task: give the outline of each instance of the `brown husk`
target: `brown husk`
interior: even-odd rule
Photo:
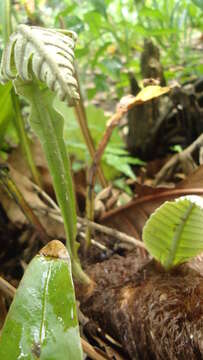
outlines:
[[[84,293],[81,289],[77,289],[82,311],[90,318],[97,322],[100,327],[121,343],[132,359],[145,360],[151,359],[190,360],[203,359],[203,279],[201,275],[185,264],[170,273],[163,272],[153,261],[140,259],[134,252],[124,258],[117,255],[109,260],[97,264],[88,268],[87,272],[96,284],[91,294]]]

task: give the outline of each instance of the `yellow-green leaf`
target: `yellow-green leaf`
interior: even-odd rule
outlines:
[[[167,269],[184,262],[203,252],[203,199],[200,197],[191,195],[179,198],[174,201],[166,202],[154,212],[146,223],[143,230],[143,240],[150,254],[157,260]]]

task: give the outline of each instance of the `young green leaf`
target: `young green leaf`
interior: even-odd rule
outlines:
[[[25,272],[10,308],[2,332],[0,343],[0,359],[11,360],[18,359],[39,360],[82,360],[82,353],[77,319],[75,298],[71,273],[71,267],[68,253],[63,244],[56,240],[54,240],[44,247],[40,252],[31,262]]]
[[[16,31],[12,34],[4,51],[1,66],[1,80],[6,81],[12,79],[17,92],[27,98],[31,105],[31,112],[30,121],[33,128],[39,137],[44,150],[52,177],[57,199],[63,216],[67,241],[67,246],[71,257],[73,272],[77,279],[83,282],[89,283],[89,279],[82,269],[80,263],[77,252],[78,246],[75,240],[76,234],[76,214],[75,197],[71,173],[70,161],[67,155],[63,137],[63,120],[52,107],[54,94],[55,92],[61,100],[66,101],[69,105],[73,105],[79,97],[77,85],[77,81],[74,77],[74,49],[76,37],[75,33],[69,31],[65,31],[66,36],[59,31],[23,25],[19,25]],[[44,88],[44,84],[53,91],[49,97],[48,89]],[[43,85],[35,80],[39,80],[44,83]]]
[[[174,266],[189,260],[203,251],[203,199],[197,196],[187,196],[179,198],[174,201],[166,202],[154,212],[146,223],[143,230],[143,240],[150,254],[163,265],[167,270]]]
[[[39,80],[47,84],[50,89],[57,93],[59,98],[63,101],[66,100],[69,105],[73,105],[79,97],[77,89],[77,82],[74,76],[74,67],[73,63],[74,59],[74,50],[76,38],[77,38],[75,33],[70,31],[65,35],[59,31],[32,26],[32,27],[25,25],[19,25],[16,31],[11,35],[8,43],[4,51],[1,66],[1,81],[5,81],[16,78],[18,76],[24,81],[30,81],[35,77]],[[31,69],[31,63],[32,65],[32,72]]]
[[[198,7],[203,10],[203,4],[201,0],[192,0],[193,3]]]

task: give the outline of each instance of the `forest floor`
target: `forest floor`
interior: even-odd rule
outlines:
[[[192,83],[196,98],[191,98],[191,89],[180,88],[173,96],[177,101],[169,99],[165,103],[153,101],[130,115],[137,116],[137,111],[141,111],[153,119],[154,110],[160,109],[161,122],[148,131],[148,140],[137,149],[130,149],[131,139],[128,144],[132,155],[136,152],[146,160],[146,165],[134,168],[136,180],[125,179],[131,191],[131,197],[110,184],[95,197],[95,219],[92,225],[92,244],[87,255],[80,251],[83,266],[95,284],[90,290],[76,284],[76,293],[79,304],[79,317],[82,335],[95,351],[93,355],[88,354],[86,359],[182,359],[203,359],[203,260],[200,256],[168,273],[156,264],[141,245],[143,226],[153,211],[166,201],[188,194],[203,196],[203,160],[202,156],[203,142],[202,94],[203,80],[199,79]],[[6,164],[1,164],[1,179],[8,176],[16,186],[29,210],[22,206],[13,194],[9,194],[4,185],[0,189],[0,236],[1,242],[0,265],[1,269],[0,288],[0,326],[3,325],[11,299],[11,293],[5,285],[4,280],[16,288],[29,262],[48,240],[58,239],[65,243],[65,237],[62,219],[58,208],[54,205],[55,199],[51,178],[39,142],[35,139],[32,146],[35,162],[43,180],[43,190],[39,189],[32,181],[20,149],[14,149],[9,156]],[[86,173],[84,169],[74,174],[74,178],[78,209],[78,241],[82,244],[84,240],[85,224],[85,205],[87,188]],[[184,150],[174,153],[167,150],[179,140]],[[137,127],[135,133],[141,130]]]

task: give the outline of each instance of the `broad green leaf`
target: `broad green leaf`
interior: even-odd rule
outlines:
[[[108,91],[109,87],[107,83],[107,74],[106,76],[103,72],[102,74],[95,74],[94,77],[94,84],[97,92],[98,91]]]
[[[132,197],[133,195],[133,193],[131,189],[127,184],[126,182],[126,178],[121,178],[114,180],[113,185],[114,183],[114,186],[124,191],[130,196]],[[119,202],[121,202],[120,200],[122,199],[122,195],[119,199]],[[123,203],[122,204],[123,206]]]
[[[92,59],[91,64],[92,68],[94,68],[97,63],[98,63],[99,59],[104,53],[108,47],[111,43],[112,42],[107,41],[104,45],[99,47],[94,56],[93,61]]]
[[[76,310],[76,305],[73,284],[71,274],[71,268],[69,256],[67,251],[63,244],[56,240],[54,240],[44,247],[34,258],[28,266],[11,305],[2,332],[0,343],[0,359],[11,360],[23,359],[30,360],[82,360],[82,354]]]
[[[139,159],[128,156],[123,156],[122,153],[122,149],[120,149],[120,153],[121,152],[119,155],[119,150],[118,148],[118,152],[114,152],[114,148],[109,148],[111,149],[107,149],[106,153],[104,154],[103,158],[106,162],[108,164],[114,168],[118,171],[123,173],[124,174],[128,177],[135,179],[136,177],[133,171],[130,166],[130,164],[135,165],[144,165],[145,163]]]
[[[106,19],[107,17],[107,10],[106,5],[104,0],[91,0],[91,2],[93,5],[96,11],[103,15]]]
[[[75,55],[77,59],[79,59],[83,57],[83,56],[87,56],[89,54],[89,50],[86,46],[85,48],[83,47],[79,48],[79,46],[75,51]]]
[[[187,196],[176,199],[175,201],[166,202],[154,212],[146,223],[143,230],[143,240],[150,254],[157,260],[167,269],[169,269],[174,266],[189,260],[203,251],[203,198],[196,196]]]
[[[203,4],[202,0],[192,0],[194,4],[202,10],[203,10]]]
[[[78,16],[74,16],[68,15],[70,16],[65,16],[64,18],[66,26],[73,31],[74,31],[78,34],[82,32],[83,30],[84,32],[84,24]]]
[[[122,63],[115,57],[110,59],[107,58],[101,61],[98,65],[98,66],[102,71],[103,73],[111,76],[116,80],[122,67]]]
[[[71,5],[69,4],[66,8],[61,11],[59,11],[59,12],[56,16],[55,21],[59,20],[60,17],[66,16],[72,13],[73,13],[74,9],[77,8],[77,4],[71,4]]]
[[[102,56],[94,58],[96,53],[98,53],[105,43],[110,41],[116,48],[116,53],[124,64],[128,66],[132,59],[138,59],[137,52],[140,52],[143,44],[143,36],[152,38],[159,46],[161,50],[161,62],[164,66],[164,69],[169,69],[176,65],[186,64],[185,68],[191,64],[190,57],[185,52],[186,47],[192,49],[192,56],[201,51],[193,45],[193,39],[200,38],[203,27],[202,16],[201,12],[203,0],[185,0],[181,1],[173,0],[168,1],[162,0],[150,0],[146,1],[122,0],[103,0],[75,1],[76,6],[71,8],[73,1],[67,0],[68,8],[72,11],[66,14],[61,13],[66,24],[70,27],[68,16],[79,17],[86,30],[91,27],[91,31],[84,31],[80,32],[80,43],[86,50],[89,49],[89,55],[85,54],[80,60],[80,69],[82,61],[83,72],[92,83],[92,66],[95,73],[102,60]],[[121,76],[125,70],[123,69],[118,73],[116,81],[122,84]],[[138,68],[134,67],[130,70],[135,72],[137,78],[140,73],[140,67],[138,64]],[[196,69],[202,61],[196,62],[191,74],[196,75]],[[100,15],[101,19],[94,19],[94,13]],[[122,95],[124,90],[128,84],[123,84],[121,90]],[[178,76],[182,81],[182,69]],[[90,70],[90,75],[87,75],[87,69]],[[109,59],[109,53],[105,57]],[[103,79],[104,87],[106,81]],[[133,55],[136,49],[136,56]],[[113,77],[109,72],[108,76]],[[108,88],[104,90],[108,92]]]
[[[105,176],[109,179],[113,179],[121,173],[124,173],[127,177],[136,178],[129,164],[138,165],[143,165],[144,163],[139,159],[128,156],[130,154],[124,149],[124,144],[119,134],[117,128],[113,134],[102,158],[102,165],[104,168]],[[74,155],[77,159],[85,162],[90,161],[89,155],[80,130],[78,123],[76,122],[74,113],[72,109],[67,107],[56,98],[55,101],[55,107],[57,111],[63,115],[64,119],[68,119],[65,122],[65,132],[64,130],[65,139],[69,152]],[[96,146],[97,146],[102,137],[106,128],[107,118],[102,110],[90,105],[86,109],[88,124],[90,130]]]
[[[61,102],[56,98],[54,102],[54,105],[57,111],[62,115],[65,120],[64,127],[64,133],[65,141],[67,145],[69,150],[77,156],[79,156],[81,160],[88,160],[88,152],[87,150],[84,152],[85,147],[83,138],[78,124],[75,118],[74,110],[66,107],[64,103]],[[96,107],[92,105],[88,105],[86,109],[87,116],[88,122],[88,126],[90,130],[96,146],[97,146],[103,135],[105,130],[108,119],[104,114],[103,110]],[[116,129],[113,134],[109,143],[109,146],[114,147],[118,149],[124,146],[124,144]],[[78,152],[76,151],[78,146]]]
[[[103,16],[95,11],[91,11],[87,13],[86,13],[84,17],[85,20],[89,26],[90,30],[95,36],[99,36],[101,28],[101,25],[103,21]]]
[[[124,173],[127,176],[133,179],[137,178],[136,177],[131,168],[127,162],[125,162],[125,157],[120,157],[112,154],[108,154],[108,153],[104,155],[104,159],[106,160],[107,164],[111,165],[113,167],[120,172]]]

